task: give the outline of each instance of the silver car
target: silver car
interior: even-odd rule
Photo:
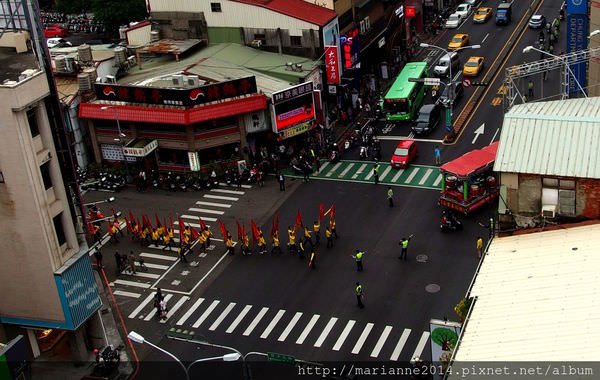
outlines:
[[[452,28],[457,28],[462,20],[462,18],[456,13],[454,13],[449,16],[445,24],[445,28],[451,29]]]

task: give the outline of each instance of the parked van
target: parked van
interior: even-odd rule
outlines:
[[[460,63],[459,56],[457,52],[451,52],[448,54],[446,54],[441,57],[437,64],[434,68],[434,73],[439,77],[444,77],[448,76],[450,72],[449,68],[451,67],[453,73],[457,73],[459,71]]]
[[[511,20],[512,7],[512,3],[507,2],[503,2],[498,5],[496,12],[496,24],[499,25],[507,25]]]

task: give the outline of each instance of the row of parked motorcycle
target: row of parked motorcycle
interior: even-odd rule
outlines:
[[[157,173],[157,170],[152,170],[149,181],[152,188],[156,190],[160,189],[164,189],[169,191],[208,190],[219,187],[220,183],[229,186],[235,186],[243,183],[256,184],[261,188],[264,184],[264,172],[257,164],[250,169],[245,169],[241,174],[236,170],[227,169],[220,177],[214,169],[209,176],[185,175],[169,172],[165,175]],[[148,183],[142,183],[138,185],[138,191],[147,187]],[[143,179],[138,178],[138,181],[144,182]]]
[[[78,180],[81,190],[100,190],[114,192],[122,190],[126,184],[126,176],[106,171],[101,171],[93,173],[87,170],[78,167],[76,170]]]
[[[106,26],[100,21],[94,18],[93,15],[89,16],[79,15],[67,15],[55,12],[41,12],[41,21],[45,29],[48,25],[60,25],[67,29],[71,33],[83,32],[88,33],[96,33],[101,34],[107,32]]]

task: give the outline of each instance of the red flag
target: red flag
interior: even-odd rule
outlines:
[[[124,217],[126,224],[128,233],[132,233],[133,231],[132,223],[130,223],[129,219],[125,217]]]
[[[90,222],[88,222],[87,231],[89,236],[93,236],[95,231],[94,225]]]
[[[272,221],[271,231],[270,236],[273,237],[276,231],[278,231],[279,220],[278,217],[278,213],[276,213],[275,216]]]
[[[295,230],[300,226],[304,227],[303,224],[302,218],[300,212],[299,208],[297,214],[296,218],[294,230]]]
[[[199,215],[198,220],[199,218],[199,222],[201,226],[202,231],[203,230],[206,229],[206,225],[205,223]]]
[[[237,226],[237,238],[239,242],[242,239],[243,235],[242,227],[240,226],[239,221],[236,220]]]
[[[190,226],[191,233],[191,237],[193,241],[194,240],[198,239],[200,235],[194,228]]]
[[[174,229],[172,217],[170,214],[170,228],[173,229]]]
[[[131,211],[130,209],[129,213],[129,217],[132,223],[135,223],[136,220],[134,216]]]
[[[161,224],[160,220],[157,214],[155,212],[155,217],[157,229]]]
[[[259,238],[260,234],[256,225],[253,220],[251,220],[252,236],[253,240],[253,244],[255,243],[258,238]]]
[[[166,217],[164,217],[163,220],[164,223],[163,226],[165,230],[165,232],[164,230],[165,234],[167,232],[166,230],[168,227],[167,223],[166,222]]]
[[[319,224],[321,223],[324,213],[324,205],[322,202],[319,207]]]
[[[335,219],[335,208],[334,203],[332,203],[331,210],[331,219]]]
[[[141,224],[139,218],[137,222],[138,226],[138,234],[141,235],[143,229],[143,225]]]
[[[143,218],[144,227],[146,227],[146,225],[149,229],[153,229],[152,223],[150,221],[149,217],[144,214],[142,218]]]
[[[227,242],[228,232],[226,228],[223,223],[219,219],[219,226],[222,236],[223,234],[224,243],[226,243]]]
[[[245,237],[247,235],[246,231],[245,226],[242,226],[242,237]]]
[[[182,221],[181,217],[178,216],[178,223],[179,227],[180,241],[183,242],[184,238],[185,223]]]

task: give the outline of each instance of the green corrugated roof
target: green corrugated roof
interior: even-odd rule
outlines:
[[[493,171],[584,178],[600,179],[600,97],[541,102],[534,102],[513,106],[505,116],[501,131],[500,141]]]

